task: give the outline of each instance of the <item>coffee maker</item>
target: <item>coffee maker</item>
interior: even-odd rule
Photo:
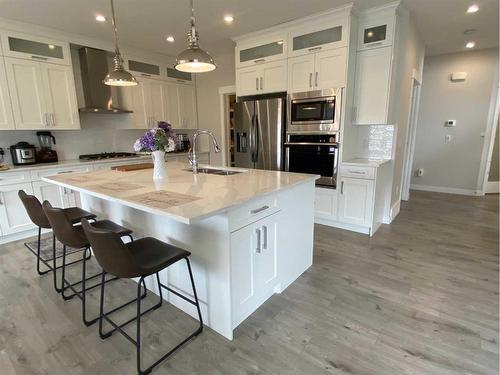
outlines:
[[[53,162],[57,162],[58,160],[57,152],[52,149],[52,140],[55,145],[56,143],[55,138],[50,131],[38,131],[36,134],[38,138],[40,146],[40,150],[37,153],[37,162],[44,163]]]

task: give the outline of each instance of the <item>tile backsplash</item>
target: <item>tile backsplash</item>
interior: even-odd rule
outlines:
[[[374,159],[393,159],[393,146],[395,138],[394,133],[396,128],[392,125],[374,125],[370,126],[358,126],[358,157]]]

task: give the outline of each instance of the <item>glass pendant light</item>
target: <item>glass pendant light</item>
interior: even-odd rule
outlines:
[[[177,56],[176,61],[175,69],[179,71],[193,73],[209,72],[216,69],[216,65],[212,57],[205,51],[200,48],[198,44],[199,35],[195,27],[194,7],[193,0],[190,0],[191,11],[190,26],[190,30],[188,33],[188,48],[183,51]]]
[[[120,53],[119,49],[117,32],[117,28],[115,18],[114,5],[114,1],[110,0],[111,5],[112,17],[112,23],[114,31],[115,41],[115,55],[113,59],[114,65],[113,69],[108,73],[104,79],[104,84],[112,86],[136,86],[138,83],[132,74],[125,70],[123,66],[123,60]]]

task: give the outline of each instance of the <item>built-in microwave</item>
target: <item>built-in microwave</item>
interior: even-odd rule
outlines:
[[[316,133],[323,134],[328,134],[338,132],[340,127],[340,120],[341,98],[342,89],[329,89],[325,90],[321,90],[290,94],[288,96],[288,101],[287,134],[312,134]]]

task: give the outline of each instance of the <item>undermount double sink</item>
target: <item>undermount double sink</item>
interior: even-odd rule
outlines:
[[[200,173],[210,174],[227,176],[232,175],[243,173],[245,171],[240,171],[223,169],[211,168],[204,167],[200,167],[196,170]],[[186,169],[186,171],[188,171],[192,172],[192,169]]]

